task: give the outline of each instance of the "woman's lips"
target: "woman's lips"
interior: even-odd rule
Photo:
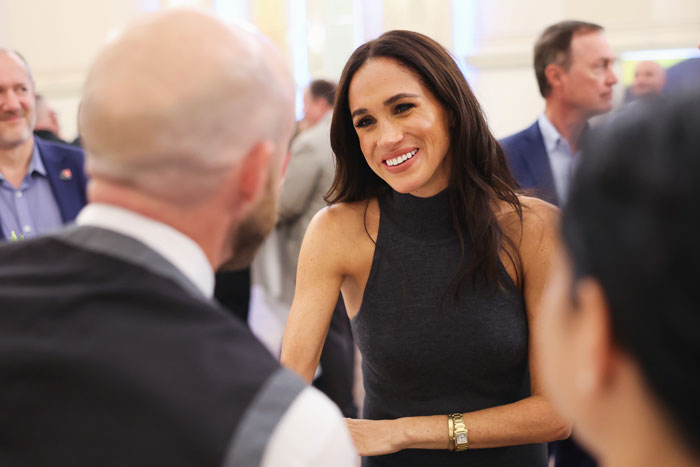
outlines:
[[[385,169],[391,173],[398,173],[404,171],[408,169],[414,164],[416,160],[421,154],[419,148],[413,148],[415,149],[402,154],[407,154],[412,153],[412,155],[408,158],[402,162],[392,166],[387,163],[393,159],[395,160],[399,155],[383,160],[382,163]]]

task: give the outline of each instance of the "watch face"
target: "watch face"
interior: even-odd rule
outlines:
[[[462,444],[467,443],[467,434],[465,433],[457,433],[455,439],[456,443],[458,444]]]

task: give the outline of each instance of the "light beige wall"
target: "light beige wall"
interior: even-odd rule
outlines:
[[[251,22],[256,25],[261,32],[270,38],[282,49],[288,59],[290,53],[289,38],[289,29],[288,14],[289,0],[255,0],[251,5]]]
[[[330,2],[326,0],[307,0],[307,30],[309,38],[308,51],[309,71],[312,79],[319,78],[338,80],[346,62],[355,47],[354,38],[355,33],[354,26],[353,5],[352,1],[338,2]],[[331,48],[327,44],[332,44]]]
[[[448,47],[452,44],[452,24],[451,17],[452,5],[450,0],[384,0],[384,31],[399,29],[408,29],[428,35],[440,43]]]

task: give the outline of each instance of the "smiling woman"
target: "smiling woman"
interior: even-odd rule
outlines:
[[[429,90],[425,88],[412,72],[395,60],[378,56],[359,69],[350,86],[348,99],[361,150],[369,167],[398,192],[424,197],[432,196],[443,190],[448,185],[450,164],[447,155],[449,143],[448,122],[443,108]]]
[[[518,196],[502,150],[488,128],[479,105],[453,59],[445,49],[430,38],[414,32],[391,31],[357,49],[346,64],[338,87],[330,139],[336,158],[336,176],[328,197],[331,206],[318,213],[307,230],[300,256],[296,292],[283,342],[282,361],[310,382],[315,372],[337,295],[341,291],[362,357],[365,389],[364,420],[347,420],[355,442],[366,466],[480,465],[487,466],[521,465],[546,466],[545,442],[569,435],[569,425],[552,410],[533,362],[540,358],[539,307],[555,238],[556,208],[540,201]]]

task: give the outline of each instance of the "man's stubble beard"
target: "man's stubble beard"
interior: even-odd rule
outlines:
[[[26,143],[33,135],[32,128],[30,124],[24,125],[27,120],[23,120],[23,128],[19,129],[12,129],[4,128],[0,129],[0,149],[12,149]]]
[[[233,243],[233,257],[223,264],[219,269],[229,271],[245,269],[250,265],[264,241],[275,226],[277,219],[277,214],[279,190],[274,190],[274,186],[279,186],[279,180],[269,175],[265,191],[260,201],[253,207],[248,215],[240,224]]]

